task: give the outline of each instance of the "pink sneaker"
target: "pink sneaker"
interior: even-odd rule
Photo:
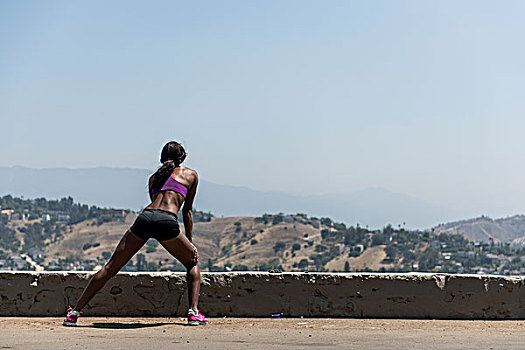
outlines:
[[[65,318],[63,322],[63,326],[77,326],[77,320],[80,315],[80,312],[73,310],[73,308],[69,307]]]
[[[186,324],[193,326],[204,325],[208,323],[208,321],[204,315],[199,311],[193,311],[192,309],[188,309],[188,323]]]

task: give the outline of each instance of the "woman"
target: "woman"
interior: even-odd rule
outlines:
[[[187,270],[187,282],[189,298],[188,325],[195,325],[207,324],[207,319],[198,311],[198,301],[200,286],[200,270],[198,264],[199,254],[192,242],[193,217],[192,208],[198,183],[198,176],[196,171],[179,165],[186,159],[186,153],[183,147],[178,143],[173,141],[167,143],[162,150],[160,159],[162,166],[149,178],[149,193],[152,202],[138,216],[131,228],[127,230],[110,259],[103,268],[92,277],[74,308],[69,307],[63,326],[75,326],[81,310],[104,285],[112,277],[124,266],[145,243],[150,238],[156,238],[163,247],[183,264]],[[182,206],[185,235],[181,235],[177,219],[177,214]]]

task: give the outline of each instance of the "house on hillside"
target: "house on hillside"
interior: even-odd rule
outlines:
[[[308,223],[308,224],[317,229],[319,229],[320,225],[319,221],[314,220],[310,220]]]
[[[21,256],[17,254],[14,254],[10,256],[10,259],[12,263],[11,266],[12,266],[14,270],[23,270],[26,264],[26,261]]]
[[[444,252],[441,254],[444,260],[450,260],[452,255],[452,253],[448,252]]]
[[[28,255],[33,259],[42,259],[44,256],[45,258],[45,252],[37,248],[31,248],[30,250],[29,248]]]
[[[441,245],[439,241],[432,241],[430,245],[430,249],[436,249],[440,248],[440,244]]]
[[[59,214],[57,216],[57,221],[60,222],[66,222],[70,220],[70,216],[69,215]]]
[[[295,221],[292,215],[286,215],[283,217],[283,221],[286,223],[293,223]]]
[[[11,220],[11,217],[14,212],[14,210],[12,209],[3,209],[5,210],[0,210],[0,216],[3,217],[8,218],[6,219]]]

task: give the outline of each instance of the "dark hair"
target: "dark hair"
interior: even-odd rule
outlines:
[[[169,177],[173,172],[175,168],[179,166],[185,159],[187,154],[185,150],[182,145],[174,141],[169,141],[163,148],[161,152],[161,156],[160,161],[163,165],[153,174],[152,179],[151,188],[160,187]]]

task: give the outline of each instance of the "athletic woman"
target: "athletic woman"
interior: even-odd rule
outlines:
[[[162,150],[160,159],[162,166],[149,178],[149,193],[152,202],[139,215],[132,226],[125,233],[111,257],[104,267],[91,278],[74,308],[69,307],[63,326],[75,326],[81,310],[105,284],[112,277],[125,265],[146,242],[150,238],[157,239],[163,247],[184,265],[187,270],[187,283],[189,299],[188,324],[193,325],[207,324],[207,319],[198,311],[198,302],[200,286],[200,271],[198,263],[199,256],[196,248],[192,243],[193,218],[192,209],[198,183],[198,176],[196,171],[180,165],[187,156],[183,146],[173,141],[167,143]],[[185,235],[181,235],[176,215],[182,207]]]

